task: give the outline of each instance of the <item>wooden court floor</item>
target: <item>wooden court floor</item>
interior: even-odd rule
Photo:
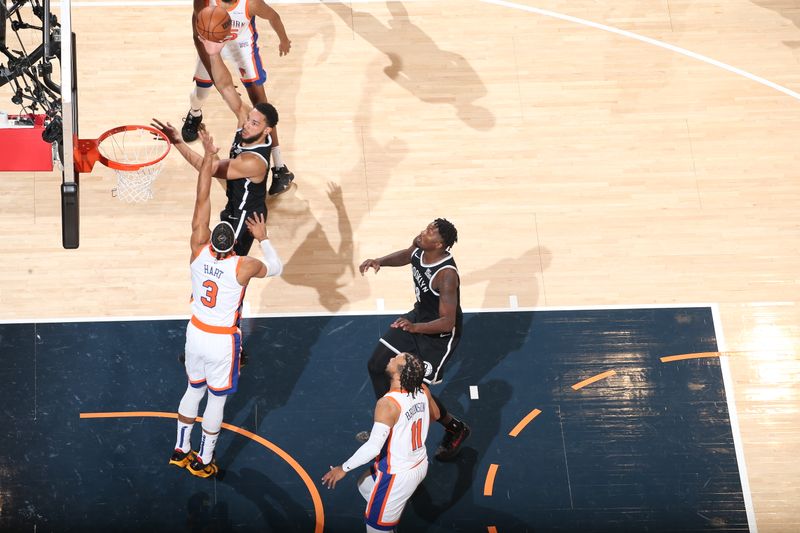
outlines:
[[[800,412],[800,307],[800,184],[795,137],[800,122],[799,7],[785,1],[541,1],[419,0],[410,2],[276,3],[293,43],[291,54],[279,59],[268,25],[261,24],[263,55],[269,71],[268,94],[281,113],[281,140],[287,165],[296,173],[298,187],[270,203],[270,229],[287,266],[283,278],[252,287],[247,296],[250,313],[295,313],[406,309],[412,297],[407,271],[387,269],[361,279],[355,268],[361,260],[401,248],[432,218],[443,216],[455,222],[461,237],[454,250],[461,271],[463,305],[469,309],[691,303],[719,303],[757,523],[760,531],[794,531],[800,529]],[[125,205],[110,196],[115,179],[103,168],[81,180],[81,248],[75,252],[61,249],[57,173],[12,173],[0,175],[0,249],[7,260],[0,290],[0,319],[186,315],[188,240],[195,176],[177,154],[171,154],[148,205]],[[189,39],[189,4],[84,1],[74,7],[74,25],[78,36],[81,134],[89,138],[117,124],[146,122],[153,116],[179,123],[187,108],[195,55]],[[233,118],[214,95],[206,108],[207,125],[223,145],[232,137]],[[215,189],[213,203],[222,207],[222,189]],[[13,112],[5,91],[0,107]]]

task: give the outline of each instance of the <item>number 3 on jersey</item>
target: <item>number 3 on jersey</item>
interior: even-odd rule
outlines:
[[[411,428],[412,448],[412,452],[422,447],[422,418],[412,423]]]
[[[210,280],[206,280],[202,286],[206,288],[206,294],[200,298],[203,305],[209,308],[215,307],[217,299],[218,287],[214,281]]]

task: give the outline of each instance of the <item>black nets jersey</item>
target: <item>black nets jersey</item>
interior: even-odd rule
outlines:
[[[254,212],[266,213],[266,196],[267,174],[270,167],[271,137],[267,136],[266,143],[244,147],[242,143],[242,129],[236,131],[230,152],[230,158],[234,159],[243,153],[252,153],[264,160],[266,167],[264,178],[260,183],[254,183],[248,178],[243,178],[227,181],[226,193],[227,199],[226,209],[232,218],[241,218],[244,211],[245,218]]]
[[[417,248],[412,253],[411,261],[412,273],[417,301],[414,307],[417,315],[416,320],[420,322],[429,322],[439,318],[439,295],[432,287],[434,278],[443,269],[453,269],[458,276],[457,266],[452,255],[448,254],[436,263],[428,264],[423,262],[421,249]],[[460,285],[457,289],[457,308],[455,325],[452,333],[433,334],[434,337],[447,337],[452,334],[460,338],[463,319],[462,310],[460,306]]]

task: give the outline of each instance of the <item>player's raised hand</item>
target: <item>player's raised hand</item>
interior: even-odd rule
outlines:
[[[203,126],[201,123],[198,129],[198,134],[202,142],[204,151],[206,155],[214,155],[218,153],[219,149],[214,143],[214,139]]]
[[[362,276],[367,272],[369,268],[373,268],[376,273],[380,270],[381,266],[378,260],[374,259],[367,259],[359,265],[359,270]]]
[[[202,35],[198,35],[199,40],[203,46],[206,52],[209,56],[214,55],[219,55],[229,39],[225,40],[221,42],[212,41],[205,39]]]
[[[169,140],[173,145],[182,142],[181,136],[177,129],[169,122],[163,123],[159,119],[152,118],[151,126],[157,128],[165,134]]]
[[[254,213],[253,215],[245,220],[248,229],[255,239],[260,242],[268,238],[268,233],[266,227],[266,221],[265,216],[261,213]]]

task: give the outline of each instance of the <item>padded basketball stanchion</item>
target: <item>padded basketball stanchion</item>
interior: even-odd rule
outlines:
[[[65,249],[77,249],[79,246],[79,189],[77,181],[72,183],[62,183],[61,188],[62,237],[62,244]]]

